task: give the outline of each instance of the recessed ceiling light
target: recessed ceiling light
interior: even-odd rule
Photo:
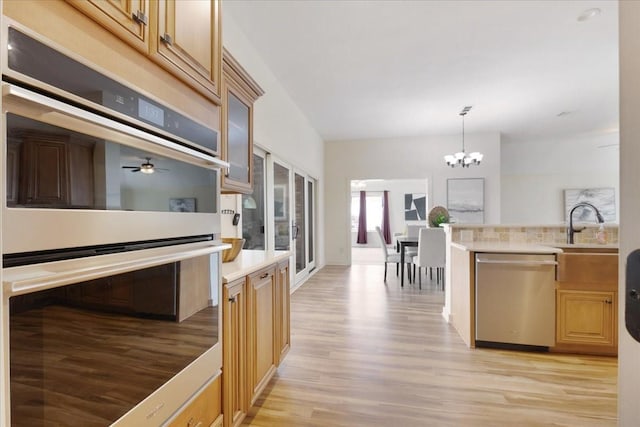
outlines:
[[[601,14],[601,9],[597,8],[592,8],[584,11],[579,15],[577,19],[578,21],[583,22]]]

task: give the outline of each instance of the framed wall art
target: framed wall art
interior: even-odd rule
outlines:
[[[452,223],[461,223],[480,224],[484,223],[484,178],[462,178],[458,179],[447,179],[447,209]]]
[[[596,207],[604,218],[605,222],[616,222],[615,188],[584,188],[580,189],[564,189],[564,215],[565,221],[569,222],[569,214],[571,209],[577,204],[581,202],[586,202],[590,203]],[[573,221],[596,222],[595,214],[592,209],[584,207],[578,207],[574,212]]]

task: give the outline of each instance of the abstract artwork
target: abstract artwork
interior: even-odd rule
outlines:
[[[484,223],[484,178],[472,178],[470,179],[447,179],[447,208],[449,212],[451,222],[460,223],[480,224]]]
[[[426,193],[405,193],[405,221],[424,221],[426,218]]]
[[[570,210],[577,204],[581,202],[586,202],[590,203],[596,207],[604,218],[605,222],[616,222],[615,188],[585,188],[583,189],[564,189],[565,209],[565,219],[568,223]],[[596,222],[595,214],[591,208],[579,207],[574,212],[573,217],[573,221]]]

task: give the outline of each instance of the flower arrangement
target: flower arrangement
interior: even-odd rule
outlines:
[[[441,206],[437,206],[432,208],[430,212],[428,217],[430,226],[433,227],[438,227],[444,223],[448,223],[450,218],[447,209]]]

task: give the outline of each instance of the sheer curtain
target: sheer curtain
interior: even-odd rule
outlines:
[[[360,191],[360,205],[358,226],[357,244],[367,244],[367,235],[366,212],[366,191]]]
[[[389,244],[392,242],[391,237],[390,227],[389,210],[388,191],[385,190],[383,194],[383,205],[382,228],[382,232],[386,243]]]

